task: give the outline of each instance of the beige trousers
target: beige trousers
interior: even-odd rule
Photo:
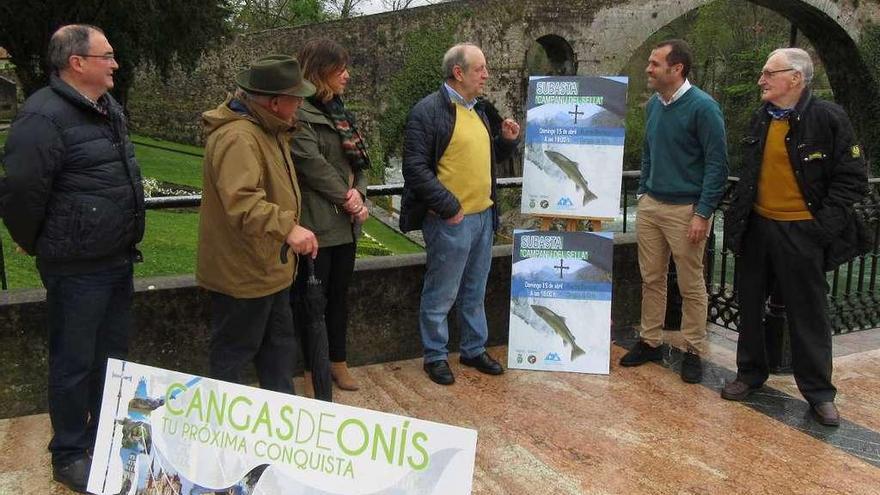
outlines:
[[[708,301],[703,269],[703,259],[706,239],[695,245],[686,238],[694,212],[694,205],[680,205],[663,203],[645,194],[638,201],[637,224],[638,257],[642,281],[641,338],[654,348],[662,343],[662,331],[665,315],[667,296],[667,276],[670,253],[676,265],[679,289],[682,297],[682,314],[681,331],[690,352],[701,355],[707,352],[706,329]]]

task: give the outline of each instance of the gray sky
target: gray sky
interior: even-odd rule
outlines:
[[[381,0],[364,0],[364,2],[358,6],[358,10],[365,15],[373,14],[385,11],[386,7],[382,4]],[[430,3],[426,0],[416,0],[411,6],[421,6]]]

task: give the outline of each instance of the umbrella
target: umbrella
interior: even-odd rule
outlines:
[[[303,355],[307,369],[311,367],[312,382],[315,394],[315,399],[332,402],[332,381],[330,372],[329,347],[325,319],[326,300],[321,280],[315,276],[314,260],[309,256],[301,256],[300,260],[305,261],[308,277],[305,287],[301,288],[302,293],[293,293],[295,308],[295,320],[302,345]],[[281,263],[287,263],[287,244],[281,247]]]
[[[304,294],[298,294],[297,312],[302,316],[299,320],[305,328],[300,329],[306,363],[311,365],[312,381],[316,399],[332,402],[332,381],[330,371],[329,348],[325,317],[326,301],[322,281],[315,276],[314,260],[309,256],[304,255],[308,277]]]

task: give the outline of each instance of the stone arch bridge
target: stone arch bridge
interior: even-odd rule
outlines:
[[[281,28],[237,37],[217,51],[207,53],[194,71],[174,73],[168,84],[161,84],[154,73],[147,71],[137,76],[130,104],[134,127],[140,131],[175,139],[200,141],[198,115],[221,101],[234,76],[250,60],[268,53],[294,53],[304,40],[317,36],[334,38],[351,51],[353,74],[348,100],[354,105],[368,134],[379,138],[375,118],[387,109],[391,77],[401,68],[407,36],[430,32],[441,26],[451,26],[456,40],[479,43],[486,54],[492,74],[487,94],[503,112],[521,118],[525,87],[527,50],[536,41],[544,47],[555,71],[585,75],[621,74],[634,52],[657,30],[710,0],[462,0],[442,4],[293,28]],[[869,67],[857,47],[867,26],[880,23],[880,1],[871,0],[751,0],[786,17],[817,48],[838,101],[847,109],[868,152],[880,152],[880,85],[873,74],[876,68]]]

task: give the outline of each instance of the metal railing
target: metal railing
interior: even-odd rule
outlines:
[[[873,235],[873,244],[870,252],[842,265],[828,274],[830,315],[835,333],[841,333],[861,329],[880,327],[880,178],[870,179],[870,193],[863,202],[856,207],[856,212],[864,218]],[[737,266],[735,257],[723,248],[723,225],[724,213],[729,203],[730,194],[738,178],[732,176],[728,181],[728,186],[722,206],[716,216],[715,227],[707,243],[706,260],[706,277],[709,294],[709,321],[733,330],[737,329],[738,311],[734,282]],[[624,171],[623,178],[621,204],[623,218],[622,231],[629,231],[630,202],[634,201],[640,173],[636,171]],[[201,195],[147,198],[145,202],[147,209],[154,210],[198,207],[201,202]],[[403,194],[403,184],[368,186],[367,197],[379,197]],[[497,186],[502,189],[522,187],[522,178],[503,178],[497,180]],[[0,275],[3,290],[7,289],[5,265],[2,250],[0,248]]]
[[[186,196],[165,196],[145,198],[145,209],[150,210],[193,208],[199,207],[201,203],[201,195],[190,195]],[[390,184],[388,185],[372,185],[367,187],[367,197],[377,197],[399,195],[403,194],[403,184]],[[499,189],[522,188],[522,179],[518,177],[500,178],[495,182]],[[0,289],[8,291],[8,284],[4,253],[1,238],[0,240]]]
[[[827,273],[826,278],[829,288],[829,315],[834,333],[845,333],[850,331],[880,327],[880,178],[869,179],[869,193],[862,202],[856,205],[856,214],[861,216],[868,228],[872,241],[871,248],[867,253],[839,266],[833,271]],[[707,245],[707,284],[709,291],[709,321],[736,331],[739,319],[735,283],[737,268],[737,259],[730,252],[723,249],[725,232],[717,228],[712,234]],[[727,206],[733,187],[729,187],[719,215],[723,219],[723,213]],[[770,309],[778,312],[781,308],[776,308],[771,295]]]

